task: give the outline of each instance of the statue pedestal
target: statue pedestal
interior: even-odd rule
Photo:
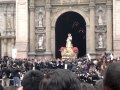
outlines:
[[[73,60],[77,58],[78,50],[78,48],[76,47],[71,48],[61,47],[60,51],[61,51],[62,60],[70,59]]]

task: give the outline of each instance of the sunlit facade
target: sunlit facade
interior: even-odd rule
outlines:
[[[81,25],[77,28],[80,34],[80,30],[85,32],[84,36],[78,37],[78,40],[76,36],[73,42],[79,49],[84,48],[84,51],[78,51],[80,52],[84,52],[79,55],[80,56],[84,56],[88,53],[92,56],[94,57],[92,58],[99,56],[102,52],[107,52],[108,54],[113,53],[115,57],[119,56],[120,52],[120,29],[119,31],[120,25],[120,1],[118,0],[64,0],[0,0],[0,27],[1,37],[0,35],[1,43],[1,57],[6,56],[21,58],[32,57],[32,58],[49,57],[56,57],[57,59],[57,54],[60,53],[59,50],[60,46],[65,46],[66,38],[60,39],[56,39],[59,38],[66,37],[69,32],[73,34],[73,38],[77,35],[82,35],[75,32],[72,32],[72,29],[68,27],[74,24],[79,24]],[[67,28],[61,23],[66,22],[67,18],[71,18],[68,21],[72,20],[72,24],[66,24]],[[76,21],[75,17],[73,18],[70,17],[71,14],[74,14],[81,18],[83,18],[78,21]],[[60,26],[60,29],[70,29],[70,31],[67,31],[63,30],[63,33],[58,31]],[[85,23],[83,28],[82,24],[83,25],[80,20],[83,20],[84,24]],[[86,42],[82,45],[86,47],[78,47],[84,43],[81,42]],[[81,37],[85,39],[85,41],[82,41]],[[80,42],[82,43],[77,44],[75,43]],[[62,42],[60,42],[56,40],[60,40]]]

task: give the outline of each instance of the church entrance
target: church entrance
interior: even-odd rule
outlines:
[[[78,48],[79,50],[78,57],[82,57],[82,56],[86,55],[86,23],[83,17],[79,14],[75,12],[71,11],[67,12],[66,12],[61,15],[57,20],[56,22],[55,33],[55,49],[56,53],[55,54],[56,58],[61,58],[61,54],[59,50],[60,50],[61,47],[65,47],[66,45],[66,40],[69,32],[70,34],[71,32],[72,38],[72,42],[73,46]]]
[[[78,47],[79,50],[78,57],[82,57],[82,56],[86,55],[86,23],[83,17],[78,13],[71,11],[67,12],[66,12],[61,15],[60,16],[57,20],[56,22],[55,33],[55,57],[57,58],[61,58],[60,48],[63,47],[67,46],[66,45],[66,40],[69,32],[70,34],[71,32],[72,37],[72,41],[73,47]]]

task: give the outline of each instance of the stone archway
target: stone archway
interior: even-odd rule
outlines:
[[[71,33],[72,37],[72,41],[73,47],[77,47],[79,50],[78,57],[82,57],[82,56],[86,55],[86,23],[83,17],[79,14],[75,12],[71,11],[67,12],[66,12],[61,15],[60,16],[57,20],[55,28],[55,52],[56,50],[55,57],[57,58],[61,58],[61,55],[59,50],[61,47],[65,47],[66,45],[66,40],[68,33]]]
[[[72,9],[63,9],[65,10],[61,10],[61,11],[54,14],[53,15],[51,21],[52,19],[51,27],[52,25],[52,33],[54,33],[52,40],[52,45],[54,43],[53,47],[54,46],[54,48],[52,48],[52,50],[54,54],[55,57],[55,54],[56,50],[54,44],[55,46],[56,41],[55,40],[55,27],[57,20],[60,16],[61,15],[66,12],[70,12],[68,11],[73,12],[75,12],[82,16],[84,19],[86,23],[86,30],[87,31],[89,28],[87,26],[89,26],[89,20],[87,14],[82,11],[76,9],[70,10]],[[87,36],[88,33],[86,31],[86,41],[87,42],[88,38],[87,40],[88,37]],[[86,52],[87,52],[88,43],[87,43],[86,43]]]

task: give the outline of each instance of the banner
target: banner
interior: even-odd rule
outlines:
[[[12,58],[15,59],[17,55],[17,50],[18,49],[14,48],[12,50]]]

